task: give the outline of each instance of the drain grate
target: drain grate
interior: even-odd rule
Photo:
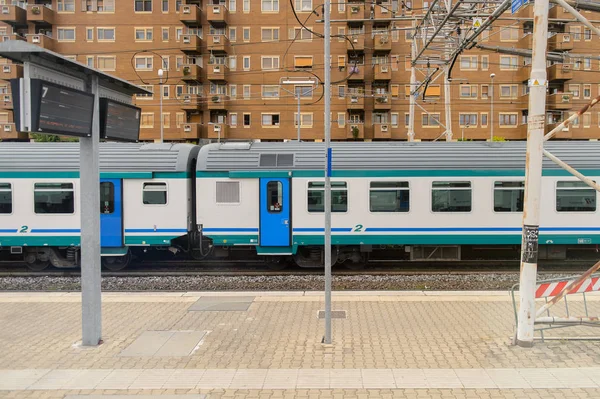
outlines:
[[[347,315],[345,310],[333,310],[332,309],[331,314],[332,319],[346,319]],[[318,319],[324,319],[325,317],[325,311],[323,310],[319,310],[318,313]]]

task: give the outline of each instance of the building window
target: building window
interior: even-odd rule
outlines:
[[[587,58],[587,57],[583,59],[583,69],[586,70],[591,70],[592,68],[592,62],[591,58]]]
[[[460,88],[460,97],[464,99],[477,99],[478,91],[478,86],[474,85],[461,85]]]
[[[250,0],[243,0],[243,12],[245,13],[249,13],[250,11]]]
[[[432,183],[432,212],[470,212],[472,207],[472,197],[471,182],[455,182],[440,181]]]
[[[91,68],[94,68],[94,56],[87,56],[86,59],[86,65]]]
[[[519,28],[515,26],[506,26],[501,28],[500,33],[500,41],[518,41],[519,39]]]
[[[75,0],[57,0],[57,11],[60,12],[74,12],[75,10]]]
[[[237,125],[237,113],[230,113],[230,126],[232,127],[236,127]]]
[[[581,39],[581,26],[570,26],[570,32],[572,37],[574,41],[580,41]]]
[[[484,70],[488,70],[489,68],[489,56],[487,55],[482,55],[481,58],[481,69]]]
[[[10,183],[0,183],[0,214],[12,214],[12,187]]]
[[[345,127],[345,113],[341,112],[343,113],[337,113],[337,123],[339,128],[341,128]]]
[[[311,69],[313,65],[313,57],[311,56],[295,56],[294,61],[294,67],[297,69]]]
[[[135,7],[135,11],[138,12],[151,12],[152,10],[152,0],[134,0]]]
[[[235,13],[237,8],[236,0],[229,0],[229,6],[228,6],[230,14],[231,13]]]
[[[75,28],[58,28],[57,31],[57,37],[58,41],[75,41]]]
[[[500,56],[500,69],[503,70],[517,70],[518,68],[518,57],[516,56]]]
[[[235,84],[230,84],[232,85],[229,85],[230,96],[233,100],[234,99],[237,97],[237,85]]]
[[[523,212],[524,190],[524,181],[505,182],[497,181],[494,184],[494,212]]]
[[[583,87],[583,98],[586,99],[590,99],[591,97],[591,84],[584,84]]]
[[[478,66],[478,56],[472,56],[468,55],[470,56],[461,56],[460,59],[460,69],[463,70],[477,70]]]
[[[582,181],[558,181],[556,189],[556,212],[594,212],[596,209],[596,190],[590,187]]]
[[[169,10],[169,0],[162,0],[162,12],[167,13]]]
[[[166,42],[169,41],[169,30],[171,30],[167,27],[168,28],[162,28],[162,41]]]
[[[348,208],[348,191],[346,182],[332,181],[331,184],[331,212],[347,212]],[[307,206],[308,212],[316,212],[320,213],[324,212],[324,182],[308,182],[307,199]]]
[[[459,123],[460,127],[467,127],[471,126],[475,127],[477,126],[477,122],[478,114],[476,113],[460,113],[459,116]]]
[[[176,127],[179,128],[185,123],[186,119],[186,113],[182,112],[178,112],[177,114],[176,112]]]
[[[151,56],[136,56],[135,59],[135,69],[138,70],[148,70],[148,71],[153,69],[153,57]]]
[[[115,28],[97,28],[97,37],[98,41],[114,41],[115,39]]]
[[[251,85],[243,85],[243,98],[246,99],[250,99],[251,95]]]
[[[36,214],[74,214],[74,189],[73,183],[34,183],[34,210]]]
[[[269,98],[271,99],[275,98],[279,98],[279,86],[277,85],[263,85],[262,88],[262,97],[265,98]]]
[[[94,39],[94,28],[86,28],[86,41],[93,41]]]
[[[161,56],[162,64],[162,69],[166,71],[169,71],[170,69],[170,60],[169,56]]]
[[[264,12],[278,12],[279,10],[279,0],[262,0],[261,2],[262,6],[261,11]]]
[[[280,120],[280,116],[277,112],[277,114],[272,114],[268,113],[270,114],[261,114],[261,122],[263,127],[270,127],[279,126]]]
[[[250,41],[250,28],[248,27],[244,27],[243,30],[243,41],[246,42]]]
[[[294,7],[296,12],[308,12],[312,11],[313,7],[312,4],[312,0],[295,0],[295,4]]]
[[[488,99],[489,97],[489,85],[481,85],[481,99]]]
[[[586,128],[590,128],[591,126],[591,113],[585,113],[582,115],[582,119],[583,127]]]
[[[229,38],[230,42],[236,42],[237,38],[237,28],[235,27],[230,27],[229,30]]]
[[[439,120],[440,122],[440,114],[438,113],[423,113],[422,116],[422,126],[425,127],[439,127],[440,125]]]
[[[575,99],[579,99],[580,97],[580,85],[578,84],[570,84],[568,87],[569,91],[572,95],[572,98]]]
[[[261,31],[261,39],[263,42],[278,41],[279,39],[279,28],[262,28]]]
[[[140,127],[143,128],[153,128],[154,126],[154,113],[144,112],[141,114],[140,123]]]
[[[488,125],[488,114],[486,113],[480,113],[480,119],[481,127],[487,127]]]
[[[499,113],[499,125],[502,127],[516,127],[517,125],[517,113]]]
[[[98,4],[98,11],[101,12],[114,12],[115,10],[115,0],[103,0],[102,3],[102,5]]]
[[[392,127],[398,127],[399,115],[398,113],[391,113],[391,123]]]
[[[246,70],[250,70],[250,56],[243,56],[243,69]]]
[[[500,97],[503,98],[517,98],[518,94],[518,85],[500,85]]]
[[[369,200],[370,212],[409,212],[410,194],[408,182],[389,182],[370,182]]]
[[[143,205],[163,205],[167,204],[167,184],[159,182],[144,182],[143,185]]]
[[[301,111],[300,116],[300,127],[303,128],[311,128],[313,125],[313,113],[302,113]],[[298,123],[298,114],[296,111],[294,114],[294,125],[297,129]]]
[[[261,66],[262,70],[270,70],[279,69],[279,56],[262,56],[261,59]]]
[[[589,41],[592,39],[592,33],[590,29],[586,27],[584,27],[584,40]]]
[[[251,125],[251,114],[249,113],[244,113],[243,116],[243,126],[246,127],[250,127]]]
[[[163,99],[167,99],[170,98],[170,86],[168,85],[163,85],[162,87],[162,91]]]
[[[181,28],[175,28],[176,37],[176,41],[178,42],[180,41],[183,34],[183,29]]]
[[[296,41],[311,41],[312,39],[312,34],[308,29],[304,28],[296,27],[297,28],[290,29],[290,39],[296,39]]]
[[[97,56],[97,61],[98,69],[104,71],[115,71],[116,69],[116,56]]]
[[[409,113],[405,113],[405,124],[404,122],[405,127],[409,127],[410,123],[410,115]]]
[[[135,28],[135,41],[152,41],[153,39],[153,28]]]

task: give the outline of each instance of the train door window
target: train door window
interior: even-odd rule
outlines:
[[[452,182],[448,181],[438,181],[432,183],[432,212],[470,212],[472,207],[472,197],[471,182],[463,181]]]
[[[282,212],[283,208],[283,192],[282,183],[278,181],[271,181],[267,183],[266,191],[267,189],[267,208],[268,212],[273,213],[278,213]]]
[[[332,191],[331,194],[331,212],[347,212],[348,206],[348,197],[347,182],[331,182]],[[309,212],[324,212],[324,182],[308,182],[308,188],[307,199]]]
[[[494,212],[523,212],[524,194],[524,181],[514,181],[506,182],[496,181],[494,184]]]
[[[114,184],[111,182],[101,182],[100,185],[100,214],[110,214],[114,213],[115,202],[114,189]]]
[[[410,195],[408,182],[393,182],[370,182],[369,200],[370,212],[409,212],[409,201]]]
[[[558,181],[556,188],[556,212],[594,212],[596,209],[596,191],[583,182],[579,181]]]
[[[10,183],[0,183],[0,214],[12,214],[12,187]]]
[[[167,184],[165,183],[153,182],[143,183],[143,204],[148,205],[163,205],[167,204]]]
[[[73,183],[34,183],[34,206],[36,214],[70,214],[74,213],[74,192]]]

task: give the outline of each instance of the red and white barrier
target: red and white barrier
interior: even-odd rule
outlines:
[[[538,298],[544,298],[558,295],[567,285],[576,280],[566,280],[555,282],[538,284],[536,288],[535,297]],[[571,294],[598,291],[600,290],[600,277],[594,277],[592,278],[588,278],[579,284],[574,286],[567,294]]]

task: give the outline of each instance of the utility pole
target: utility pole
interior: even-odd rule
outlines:
[[[323,13],[325,17],[324,30],[324,89],[325,105],[324,114],[325,152],[325,163],[324,212],[325,218],[324,229],[325,295],[325,335],[323,341],[326,344],[332,344],[331,295],[332,275],[331,266],[331,180],[332,152],[330,146],[331,124],[331,95],[330,97],[331,85],[330,30],[330,8],[331,0],[325,0]]]
[[[491,80],[490,89],[490,142],[493,142],[494,132],[494,81],[495,73],[491,73],[490,76]]]
[[[410,87],[409,110],[409,123],[407,135],[407,141],[414,141],[415,135],[415,128],[414,130],[415,122],[415,103],[416,99],[413,93],[417,85],[416,80],[416,68],[414,64],[411,65]],[[411,60],[414,61],[416,57],[417,53],[416,42],[416,38],[417,32],[414,30],[415,26],[415,21],[413,21],[413,35],[411,43]]]
[[[451,106],[451,92],[449,74],[449,67],[448,64],[445,68],[444,85],[445,110],[446,130],[446,141],[452,141],[453,139],[452,125]]]
[[[549,4],[549,0],[536,0],[534,4],[533,50],[531,76],[528,84],[530,88],[526,159],[525,192],[524,202],[520,278],[520,299],[518,317],[516,344],[523,347],[533,347],[534,333],[534,324],[536,315],[535,304],[535,293],[538,253],[538,242],[539,232],[543,150],[546,98],[546,56]]]

